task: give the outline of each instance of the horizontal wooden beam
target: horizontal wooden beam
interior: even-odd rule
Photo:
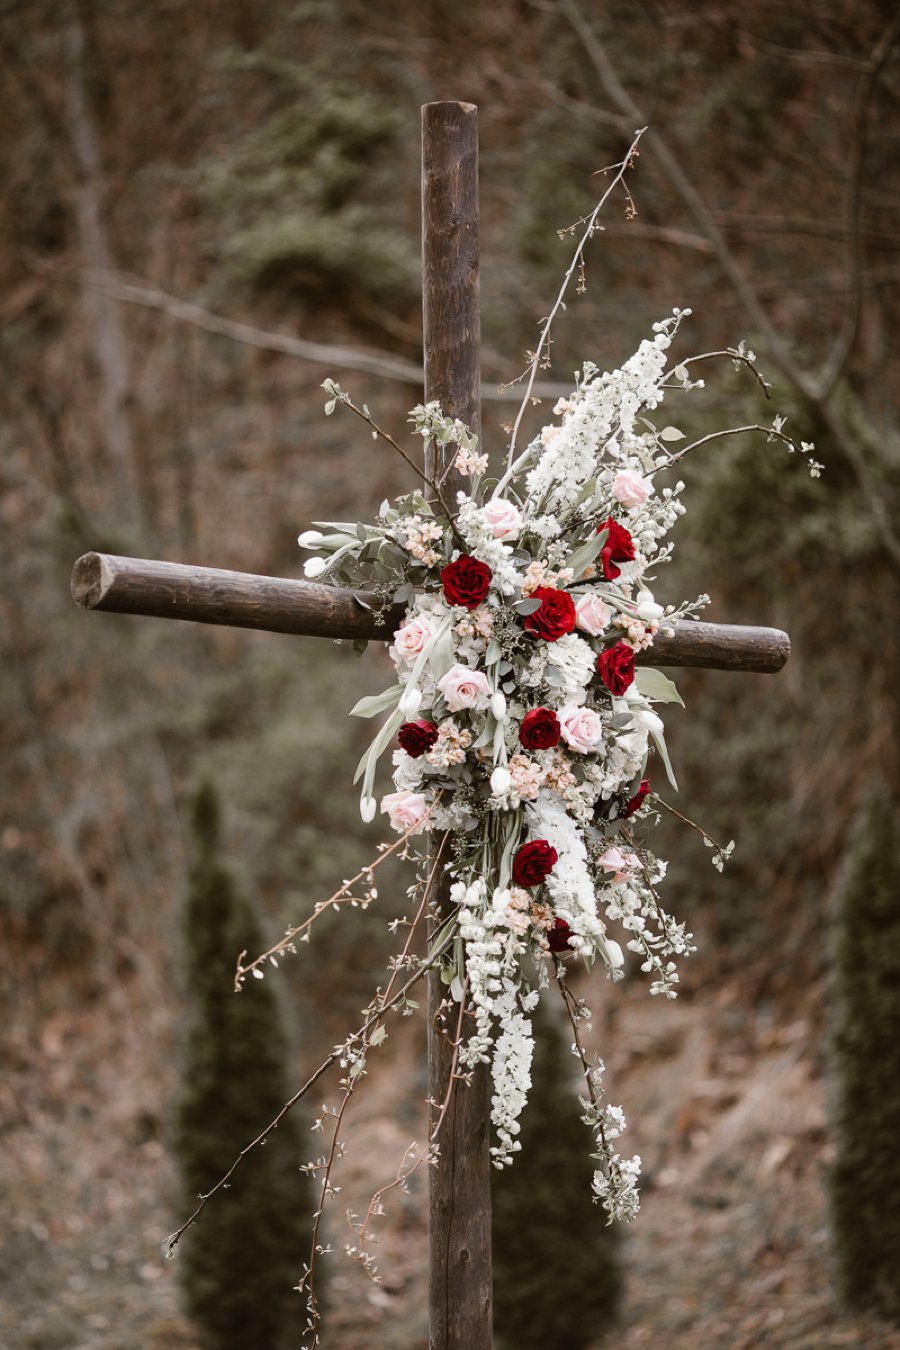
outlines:
[[[377,597],[368,592],[337,588],[310,582],[90,552],[77,560],[72,575],[72,596],[83,609],[187,620],[209,624],[336,639],[389,640],[405,615],[405,605],[392,605],[379,614]],[[675,666],[772,673],[782,669],[790,654],[790,640],[785,632],[769,628],[687,622],[674,625],[672,636],[658,635],[651,650],[637,655],[637,664]]]

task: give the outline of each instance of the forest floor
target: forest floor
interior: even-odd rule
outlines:
[[[822,1184],[828,1149],[817,1033],[807,1017],[781,1023],[735,997],[733,986],[698,991],[663,1007],[634,987],[603,988],[600,980],[589,991],[596,1006],[595,1035],[614,1048],[605,1054],[611,1100],[622,1102],[632,1123],[629,1147],[643,1154],[645,1178],[641,1213],[628,1232],[625,1257],[629,1290],[614,1342],[625,1347],[816,1350],[841,1345],[900,1350],[900,1334],[878,1323],[847,1318],[836,1307]],[[9,1035],[9,1070],[0,1089],[1,1167],[5,1219],[0,1236],[0,1345],[5,1350],[196,1350],[198,1342],[178,1308],[177,1262],[162,1259],[160,1242],[179,1219],[174,1173],[165,1142],[164,1107],[174,1087],[165,1014],[130,1017],[103,998],[88,1010],[43,987]],[[340,1253],[351,1236],[342,1219],[345,1207],[363,1211],[373,1190],[392,1178],[406,1148],[422,1131],[421,1025],[411,1019],[394,1027],[355,1103],[330,1236],[339,1254],[332,1257],[324,1350],[417,1350],[425,1345],[424,1178],[419,1173],[408,1196],[392,1191],[376,1232],[380,1285]]]

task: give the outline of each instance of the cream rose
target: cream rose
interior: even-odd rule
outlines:
[[[616,474],[612,484],[612,493],[617,500],[627,507],[636,507],[645,504],[654,489],[652,484],[649,480],[633,470],[623,470]]]
[[[562,736],[571,749],[579,753],[592,753],[603,741],[603,725],[599,714],[591,708],[585,706],[570,704],[560,709],[557,714],[559,720]]]
[[[395,632],[393,648],[396,653],[409,667],[413,666],[427,643],[434,636],[435,628],[429,618],[421,614],[412,617]]]
[[[404,833],[411,828],[413,833],[419,833],[423,827],[425,817],[427,810],[427,802],[424,795],[406,790],[390,793],[383,797],[380,804],[380,812],[388,814],[391,827],[399,833]]]
[[[579,599],[576,604],[576,623],[577,627],[593,636],[599,635],[608,625],[612,616],[612,610],[604,601],[594,594],[586,594]]]
[[[522,521],[521,514],[517,506],[513,503],[501,498],[496,498],[487,502],[483,509],[483,513],[492,531],[494,538],[500,540],[512,540],[518,538],[521,528]]]
[[[456,712],[468,709],[488,707],[493,691],[487,678],[483,673],[457,663],[437,682],[437,687],[443,695],[451,712]]]

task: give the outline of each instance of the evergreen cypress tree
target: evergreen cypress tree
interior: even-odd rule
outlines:
[[[492,1173],[494,1289],[496,1342],[505,1350],[545,1350],[549,1346],[580,1350],[609,1330],[618,1314],[623,1286],[618,1229],[607,1226],[605,1211],[590,1198],[594,1165],[589,1156],[590,1134],[580,1119],[575,1068],[559,1018],[542,1005],[535,1019],[535,1051],[532,1072],[533,1084],[522,1119],[521,1148],[512,1167]]]
[[[832,957],[833,1020],[830,1050],[832,1122],[835,1156],[829,1179],[831,1220],[838,1265],[839,1292],[847,1306],[867,1311],[900,1325],[900,821],[885,784],[879,784],[862,809],[837,898]]]
[[[237,893],[231,876],[218,862],[219,812],[214,789],[204,784],[195,797],[193,816],[195,855],[184,919],[190,1011],[174,1140],[188,1206],[194,1207],[197,1195],[219,1180],[242,1148],[266,1126],[290,1095],[286,1079],[287,1046],[274,989],[265,982],[252,981],[238,994],[233,989],[235,958],[243,948],[255,953],[265,944],[251,903]],[[305,1298],[294,1291],[304,1258],[309,1224],[307,1184],[297,1169],[302,1160],[296,1119],[289,1115],[267,1141],[244,1159],[228,1190],[220,1193],[181,1242],[180,1271],[186,1306],[201,1330],[205,1350],[277,1350],[296,1345],[305,1319]]]

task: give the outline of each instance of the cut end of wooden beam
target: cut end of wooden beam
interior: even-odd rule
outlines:
[[[101,603],[113,582],[113,573],[106,556],[95,552],[90,552],[80,557],[74,565],[71,581],[71,594],[76,604],[83,609],[93,609]]]

